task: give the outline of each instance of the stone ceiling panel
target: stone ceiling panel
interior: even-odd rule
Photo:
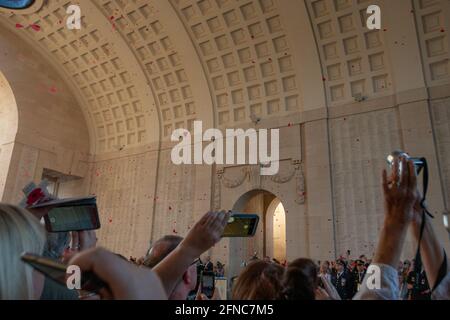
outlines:
[[[159,126],[157,118],[156,106],[145,79],[139,74],[140,70],[134,58],[127,49],[124,41],[120,42],[114,31],[114,26],[106,16],[102,15],[90,1],[81,1],[82,15],[82,30],[70,30],[64,25],[67,17],[66,10],[71,2],[47,1],[39,12],[29,15],[17,15],[8,13],[5,19],[10,28],[15,26],[15,30],[20,36],[28,38],[55,63],[63,67],[63,71],[74,89],[78,92],[77,96],[82,101],[83,111],[94,128],[91,133],[91,139],[95,146],[91,152],[96,153],[114,152],[124,148],[142,145],[155,141],[159,141]]]
[[[191,0],[170,0],[189,33],[202,61],[208,79],[216,113],[216,123],[221,127],[234,127],[244,123],[249,123],[251,114],[262,118],[268,118],[297,112],[301,110],[300,100],[300,90],[294,69],[294,61],[278,10],[275,0],[257,0],[247,1],[225,0],[216,1],[210,0],[195,1]]]

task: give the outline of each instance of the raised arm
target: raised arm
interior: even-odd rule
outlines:
[[[370,276],[369,271],[365,278],[360,292],[356,295],[355,300],[384,299],[389,300],[398,299],[398,281],[397,268],[401,255],[408,228],[413,218],[414,212],[413,208],[416,201],[417,180],[413,162],[407,160],[403,158],[401,160],[403,170],[399,175],[399,162],[395,161],[392,175],[389,179],[386,170],[383,171],[383,188],[385,207],[385,217],[378,244],[372,264],[380,268],[381,274],[381,288],[373,290],[369,289],[368,282]]]
[[[69,265],[78,265],[82,271],[94,272],[100,279],[106,283],[107,287],[100,290],[99,294],[104,299],[129,300],[161,300],[168,299],[161,283],[155,272],[147,268],[140,268],[122,259],[116,255],[102,248],[94,248],[83,252],[77,255],[70,261]]]
[[[430,288],[434,289],[435,288],[439,273],[445,258],[444,248],[437,236],[431,220],[426,213],[424,216],[425,220],[425,224],[420,245],[420,251],[423,265],[426,273]],[[420,206],[416,206],[415,215],[411,228],[413,236],[417,241],[419,241],[421,225],[422,225],[423,211]],[[444,271],[446,275],[449,271],[448,267]]]
[[[215,245],[221,238],[229,218],[229,213],[223,211],[219,212],[210,212],[203,216],[190,231],[184,240],[178,246],[175,250],[174,250],[153,269],[161,280],[167,294],[171,293],[187,268],[202,254]]]
[[[388,179],[386,170],[383,171],[383,188],[385,203],[385,217],[379,240],[378,246],[373,261],[374,263],[385,264],[397,268],[399,263],[404,243],[409,225],[413,218],[414,211],[413,209],[416,202],[417,178],[413,162],[402,158],[401,160],[403,169],[400,176],[398,172],[399,163],[395,162],[391,179]]]

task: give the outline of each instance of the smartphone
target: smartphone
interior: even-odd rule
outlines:
[[[37,255],[28,253],[23,253],[21,256],[21,260],[45,276],[53,280],[57,283],[67,288],[67,277],[71,275],[67,273],[67,268],[68,266],[58,261],[52,259]],[[80,285],[80,289],[82,292],[95,294],[99,292],[101,289],[106,287],[106,284],[102,281],[94,274],[90,272],[84,272],[81,274]]]
[[[212,299],[215,289],[215,274],[212,272],[207,272],[203,271],[201,275],[201,283],[200,281],[201,288],[201,292],[206,295],[209,299]]]
[[[224,231],[223,237],[253,237],[255,234],[258,226],[259,220],[259,216],[256,214],[250,214],[232,213],[230,217],[227,225]]]
[[[52,209],[44,218],[47,231],[53,233],[75,231],[80,231],[95,230],[100,228],[100,221],[97,206],[96,204],[86,204],[88,205],[72,206],[63,206]]]

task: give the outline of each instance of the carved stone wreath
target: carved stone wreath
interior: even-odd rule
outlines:
[[[243,184],[246,178],[248,177],[249,173],[248,169],[249,168],[245,167],[241,169],[241,174],[237,177],[231,179],[226,177],[224,171],[221,177],[222,184],[227,188],[236,188]]]
[[[273,176],[261,176],[257,173],[260,167],[258,166],[246,166],[241,168],[238,176],[231,178],[225,176],[225,169],[217,169],[214,186],[214,193],[213,206],[215,209],[219,209],[221,204],[221,199],[222,185],[229,189],[233,189],[242,185],[246,179],[251,183],[253,188],[260,188],[261,186],[262,179],[270,179],[273,183],[282,184],[288,183],[295,178],[295,191],[296,195],[295,202],[300,205],[304,205],[306,198],[305,183],[305,179],[303,171],[302,162],[299,160],[293,160],[291,164],[290,169],[287,173],[279,173]]]
[[[289,167],[292,169],[287,174],[283,174],[279,172],[277,175],[271,176],[271,181],[272,181],[279,184],[283,184],[289,182],[294,176],[296,172],[296,168]]]

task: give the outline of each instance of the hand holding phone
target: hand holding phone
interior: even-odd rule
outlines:
[[[96,247],[97,241],[96,233],[93,229],[88,231],[74,231],[70,232],[71,239],[70,243],[70,247],[64,251],[63,259],[62,260],[64,263],[69,261],[73,256],[80,252]]]
[[[90,196],[90,197],[66,199],[56,199],[37,204],[29,207],[27,209],[38,217],[43,216],[45,221],[45,225],[48,232],[53,233],[61,232],[78,231],[95,230],[100,228],[100,222],[96,200],[96,197]]]
[[[229,213],[225,211],[219,212],[209,212],[202,217],[190,230],[185,238],[180,244],[180,248],[184,248],[184,252],[189,253],[189,259],[194,259],[201,255],[212,247],[218,242],[220,241],[224,229],[229,218]]]
[[[212,272],[207,272],[203,271],[201,275],[201,284],[200,282],[201,289],[201,293],[205,295],[208,299],[212,299],[215,289],[215,274]]]
[[[100,229],[100,221],[96,204],[90,204],[92,205],[56,207],[50,210],[44,218],[47,231],[52,232],[83,231]]]

